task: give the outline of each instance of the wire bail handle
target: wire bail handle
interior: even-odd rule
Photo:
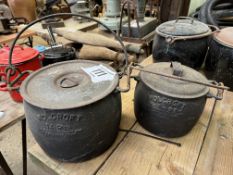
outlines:
[[[55,17],[68,16],[75,16],[90,20],[95,22],[101,25],[107,29],[115,38],[117,40],[118,40],[121,46],[124,53],[125,60],[125,64],[120,72],[118,72],[119,76],[122,76],[128,73],[127,69],[128,65],[128,56],[125,45],[124,44],[119,36],[107,26],[103,23],[96,19],[86,16],[80,14],[68,13],[58,13],[56,14],[48,15],[34,21],[33,21],[26,26],[19,32],[14,40],[10,49],[8,64],[8,66],[6,69],[5,73],[10,75],[11,76],[15,75],[16,72],[20,73],[16,79],[18,80],[26,73],[28,73],[28,71],[20,72],[12,63],[12,59],[14,47],[15,47],[16,43],[22,34],[29,28],[35,24],[44,20]],[[118,90],[122,92],[125,92],[130,90],[129,86],[125,87],[127,88],[122,88],[118,87]],[[9,80],[5,83],[7,83],[7,86],[11,87],[12,85],[11,81],[10,83],[10,77]],[[0,77],[0,81],[2,78],[3,77]],[[18,86],[17,88],[19,88]]]

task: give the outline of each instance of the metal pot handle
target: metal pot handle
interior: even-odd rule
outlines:
[[[217,94],[215,95],[210,92],[207,94],[207,98],[215,98],[217,100],[222,100],[223,99],[223,95],[224,91],[223,89],[217,89]],[[223,86],[225,85],[223,83],[219,83],[215,81],[210,80],[209,82],[214,85]]]
[[[157,27],[156,29],[156,33],[161,36],[165,38],[165,39],[168,44],[172,44],[176,41],[185,40],[194,39],[198,39],[202,38],[207,37],[215,33],[220,31],[220,29],[216,26],[212,25],[208,25],[209,27],[210,28],[215,30],[212,30],[203,34],[200,34],[192,36],[174,36],[165,34],[159,31]]]
[[[3,79],[1,79],[0,84],[0,91],[8,91],[7,86],[7,85],[6,81],[3,81]],[[6,80],[7,77],[5,73],[0,73],[0,77],[4,78]]]
[[[193,24],[194,22],[194,18],[185,16],[179,16],[175,21],[175,23],[178,23],[180,20],[185,19],[190,20],[191,23],[189,24]]]
[[[176,76],[164,73],[157,72],[148,70],[144,70],[143,68],[139,68],[139,65],[134,63],[134,65],[130,65],[129,67],[133,70],[133,69],[136,70],[152,74],[164,77],[178,80],[191,83],[197,84],[205,86],[210,87],[221,90],[229,90],[230,88],[225,86],[221,83],[217,83],[216,81],[205,82],[201,82],[197,80],[194,80],[188,79],[184,77]]]
[[[173,75],[180,77],[182,77],[183,73],[183,71],[182,64],[178,62],[171,62],[170,68],[171,66],[173,70]]]
[[[217,32],[220,32],[220,28],[216,26],[212,25],[209,25],[208,23],[208,27],[211,28],[212,32],[211,34],[213,34]],[[213,29],[213,30],[212,31],[212,29]]]
[[[98,20],[90,17],[78,14],[70,13],[58,13],[56,14],[48,15],[34,21],[33,21],[22,29],[17,35],[14,40],[11,47],[9,55],[9,59],[7,71],[11,72],[11,71],[15,72],[18,71],[14,65],[12,64],[12,60],[13,50],[16,44],[16,43],[22,34],[29,28],[35,24],[44,20],[55,17],[66,16],[75,16],[90,20],[95,22],[101,25],[107,29],[119,42],[124,52],[125,60],[125,64],[122,71],[117,73],[120,75],[118,76],[123,76],[123,75],[128,73],[130,71],[127,71],[128,63],[128,55],[125,47],[124,44],[119,36],[114,32],[107,26]],[[118,87],[117,89],[122,92],[126,92],[129,91],[130,87],[128,86],[125,88]],[[10,82],[6,82],[9,83],[8,86],[12,86]],[[24,73],[23,71],[22,74]]]

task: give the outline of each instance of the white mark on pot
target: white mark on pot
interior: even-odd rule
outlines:
[[[82,70],[90,76],[93,83],[97,83],[105,81],[109,81],[113,80],[116,74],[117,73],[112,71],[106,67],[102,65],[97,65],[99,66],[95,66],[86,68],[82,68]]]
[[[0,119],[3,118],[5,113],[2,111],[0,111]]]

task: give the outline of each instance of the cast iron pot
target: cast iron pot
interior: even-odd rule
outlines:
[[[70,48],[68,47],[61,47],[63,46],[59,47],[60,46],[56,47],[52,47],[48,49],[46,49],[43,53],[45,58],[44,58],[43,62],[43,66],[48,66],[46,65],[53,64],[58,62],[74,60],[76,57],[75,53],[75,49],[71,47]]]
[[[232,90],[233,86],[233,27],[228,27],[230,28],[225,28],[223,29],[219,32],[215,34],[210,42],[210,44],[207,58],[205,64],[205,68],[207,71],[206,73],[209,78],[222,82],[227,86],[229,86]]]
[[[25,114],[33,135],[38,143],[45,152],[51,157],[62,161],[75,162],[87,160],[98,155],[107,149],[114,141],[117,135],[121,116],[121,95],[117,88],[119,82],[118,74],[110,66],[103,64],[99,67],[100,63],[91,61],[83,61],[70,61],[58,63],[45,67],[31,74],[23,83],[21,87],[21,91],[24,101]],[[91,74],[99,75],[97,78]]]
[[[169,78],[163,77],[145,72],[141,71],[140,75],[136,78],[137,82],[134,98],[134,109],[136,117],[138,121],[144,128],[153,133],[157,135],[171,138],[176,137],[182,136],[186,134],[191,130],[198,120],[202,113],[205,105],[209,90],[209,88],[205,86],[186,82]],[[201,82],[208,82],[206,78],[202,75],[196,71],[188,67],[184,66],[179,63],[167,63],[155,63],[151,65],[144,68],[145,71],[153,71],[170,75],[180,76],[181,77],[192,80],[198,80]]]
[[[102,153],[112,144],[116,137],[121,116],[121,97],[120,92],[129,92],[129,84],[123,89],[118,86],[120,77],[126,74],[126,70],[128,63],[128,58],[126,49],[120,38],[104,24],[93,18],[78,14],[66,13],[59,13],[43,17],[34,21],[29,24],[18,33],[11,47],[9,57],[9,65],[6,69],[7,73],[15,72],[19,71],[12,65],[12,55],[14,46],[24,31],[38,22],[51,18],[62,16],[75,16],[89,19],[102,25],[109,30],[119,42],[124,52],[125,60],[125,64],[119,72],[107,65],[92,61],[68,61],[52,64],[37,71],[28,76],[21,86],[20,91],[24,101],[25,114],[31,130],[36,140],[43,150],[50,156],[61,161],[76,162],[87,160]]]
[[[208,37],[212,34],[212,30],[205,24],[194,19],[185,17],[184,19],[183,17],[176,20],[166,22],[162,24],[156,28],[156,34],[154,38],[153,45],[153,56],[154,62],[160,62],[177,61],[183,64],[195,69],[199,69],[203,63],[208,47]]]

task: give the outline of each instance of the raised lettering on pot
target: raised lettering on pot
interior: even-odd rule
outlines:
[[[172,113],[170,112],[176,113],[180,113],[184,110],[185,104],[184,102],[181,102],[177,100],[173,100],[165,97],[157,96],[152,96],[151,95],[150,100],[152,103],[152,104],[157,110]]]
[[[42,135],[49,136],[72,136],[83,130],[79,128],[73,128],[69,125],[61,124],[55,124],[46,122],[45,125],[40,127],[40,131],[44,134]]]
[[[40,121],[69,121],[71,122],[76,121],[80,121],[81,116],[80,116],[73,114],[53,113],[52,114],[44,115],[40,115],[36,116],[38,117]]]

